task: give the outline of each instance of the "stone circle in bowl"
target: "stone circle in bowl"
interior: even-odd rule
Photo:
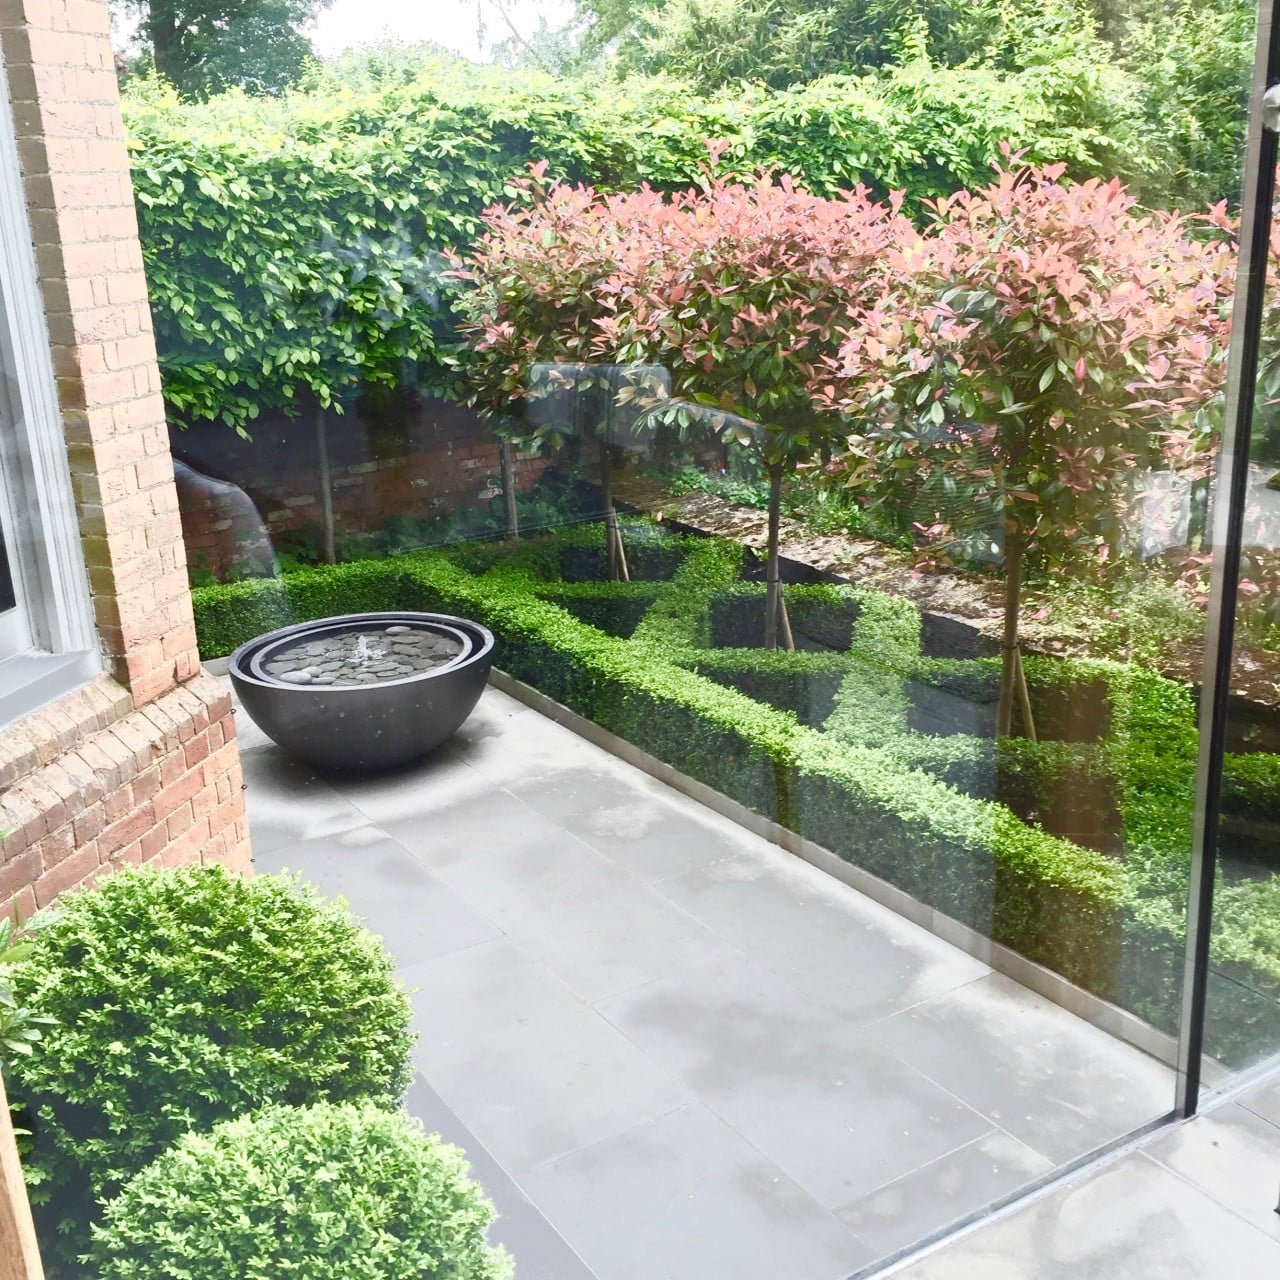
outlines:
[[[470,715],[486,683],[492,663],[493,634],[468,619],[431,613],[391,612],[330,617],[282,628],[258,637],[237,649],[228,663],[232,683],[247,713],[266,734],[293,754],[318,767],[355,772],[373,772],[398,766],[426,754],[451,736]]]

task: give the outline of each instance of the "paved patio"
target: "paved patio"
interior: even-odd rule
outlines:
[[[1187,1122],[1163,1130],[1132,1151],[1048,1192],[1042,1197],[945,1244],[936,1253],[895,1272],[896,1280],[1269,1280],[1280,1275],[1280,1217],[1275,1210],[1280,1187],[1280,1079],[1274,1078]]]
[[[516,1254],[519,1280],[841,1280],[1170,1109],[1169,1071],[829,877],[624,763],[493,688],[458,737],[427,761],[383,780],[318,777],[266,741],[242,712],[238,715],[257,867],[299,870],[327,893],[344,895],[393,951],[418,1013],[412,1109],[464,1148],[504,1216],[495,1233]],[[912,1278],[1140,1275],[1136,1270],[964,1270],[936,1254]]]

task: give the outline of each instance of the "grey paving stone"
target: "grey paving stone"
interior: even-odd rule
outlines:
[[[1144,1152],[1214,1198],[1219,1203],[1245,1219],[1269,1237],[1280,1243],[1280,1216],[1275,1211],[1280,1194],[1280,1130],[1243,1106],[1231,1102],[1176,1126],[1145,1147]]]
[[[514,1258],[514,1280],[599,1280],[593,1272],[518,1185],[512,1179],[439,1095],[417,1074],[404,1102],[409,1112],[422,1120],[428,1132],[438,1133],[442,1139],[460,1148],[466,1154],[472,1177],[479,1182],[499,1215],[489,1230],[489,1242],[503,1246]]]
[[[1135,1152],[1084,1180],[1068,1185],[1008,1217],[989,1223],[894,1275],[896,1280],[1269,1280],[1280,1273],[1280,1246],[1144,1155]]]
[[[292,759],[280,748],[273,746],[242,752],[241,759],[246,789],[246,805],[255,859],[278,847],[321,836],[334,834],[367,824],[368,817],[340,795],[306,766]]]
[[[621,806],[636,806],[624,810],[650,826],[657,816],[652,806],[656,795],[662,802],[685,799],[675,792],[602,752],[586,760],[563,759],[553,770],[534,772],[506,784],[511,792],[551,819],[569,828],[589,828],[590,820],[600,813],[606,815],[600,825],[615,832],[623,825],[621,820],[610,815]],[[663,802],[660,811],[670,816],[672,810]]]
[[[327,775],[326,780],[334,790],[371,820],[387,826],[400,821],[428,826],[436,812],[464,804],[478,818],[493,788],[490,781],[441,748],[422,759],[389,773],[367,777]]]
[[[990,968],[908,922],[890,914],[802,860],[778,857],[778,851],[762,843],[753,857],[744,853],[656,885],[659,891],[815,1001],[841,1013],[865,1019],[883,1017],[987,974]]]
[[[576,734],[493,688],[486,690],[475,713],[450,741],[446,749],[454,758],[501,784],[544,774],[599,758],[613,759]]]
[[[440,869],[492,853],[540,849],[552,842],[566,842],[572,839],[563,829],[506,791],[486,781],[484,792],[478,796],[453,796],[445,803],[424,813],[392,819],[383,823],[384,829],[428,865]]]
[[[1280,1075],[1253,1087],[1240,1096],[1238,1100],[1239,1104],[1275,1126],[1280,1127]]]
[[[776,858],[778,851],[740,827],[662,783],[631,770],[609,769],[599,762],[566,769],[510,783],[513,793],[640,879],[652,882],[743,856],[757,845],[770,849]]]
[[[837,1217],[853,1229],[876,1257],[888,1257],[950,1224],[974,1214],[1016,1192],[1052,1169],[1052,1162],[1004,1132],[995,1132],[952,1152],[890,1184],[837,1210]]]
[[[344,897],[364,923],[382,938],[401,969],[499,937],[501,931],[447,887],[405,849],[372,825],[271,850],[257,856],[258,870],[292,870],[300,872],[326,895]]]
[[[713,964],[627,992],[598,1006],[627,1036],[686,1083],[696,1095],[827,1208],[842,1206],[992,1131],[993,1124],[895,1057],[877,1047],[857,1024],[799,996],[796,990],[748,959],[734,965]]]
[[[531,955],[547,965],[584,999],[592,1003],[667,974],[676,975],[720,957],[741,958],[741,953],[690,916],[571,835],[530,813],[521,830],[508,837],[456,845],[447,839],[438,845],[432,864],[440,878],[490,918]]]
[[[1173,1084],[1165,1070],[810,868],[492,689],[457,737],[427,760],[381,779],[318,778],[268,745],[244,752],[258,866],[297,865],[327,892],[343,893],[388,940],[415,992],[419,1111],[472,1152],[479,1173],[509,1208],[519,1280],[589,1280],[575,1248],[598,1264],[598,1280],[670,1275],[685,1280],[835,1280],[1043,1171],[1170,1108]],[[1129,1266],[1124,1222],[1085,1235],[1086,1213],[1051,1238],[1045,1280],[1149,1279]],[[1151,1276],[1278,1275],[1265,1233],[1217,1206],[1195,1203],[1203,1228],[1246,1233],[1223,1252],[1235,1271],[1196,1271],[1203,1254],[1171,1250]],[[1194,1193],[1184,1178],[1144,1160],[1155,1173],[1133,1193],[1153,1232]],[[1034,1233],[1005,1260],[998,1243],[981,1280],[1040,1280]],[[1258,1089],[1241,1102],[1274,1121],[1280,1096]],[[1106,1196],[1087,1201],[1105,1224]]]
[[[542,966],[508,940],[474,947],[404,971],[417,1011],[415,1061],[422,1074],[513,1176],[672,1110],[689,1100],[690,1092]]]
[[[1172,1110],[1173,1074],[1162,1065],[1000,975],[992,974],[869,1027],[869,1035],[1022,1141],[1056,1162],[1065,1162]]]
[[[858,1238],[721,1120],[701,1105],[691,1104],[530,1173],[524,1182],[536,1201],[564,1227],[601,1280],[838,1280],[872,1259]],[[608,1216],[600,1214],[594,1207],[601,1199],[614,1207]]]

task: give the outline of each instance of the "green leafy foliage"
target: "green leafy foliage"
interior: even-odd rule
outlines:
[[[35,1144],[28,1168],[45,1242],[69,1260],[83,1247],[100,1198],[108,1197],[182,1134],[264,1104],[371,1099],[394,1104],[408,1081],[410,1007],[379,941],[360,926],[343,906],[323,903],[299,883],[274,875],[242,880],[215,866],[167,871],[121,869],[89,889],[66,896],[58,916],[36,934],[33,947],[14,972],[15,996],[38,1014],[56,1019],[35,1052],[15,1064],[15,1075],[34,1117]]]
[[[18,999],[13,990],[13,967],[29,955],[33,946],[32,937],[25,936],[21,921],[6,916],[0,920],[0,1073],[8,1074],[17,1056],[30,1056],[47,1028],[53,1025],[53,1018],[38,1013]]]
[[[1144,199],[1162,206],[1180,204],[1184,208],[1225,199],[1236,203],[1243,164],[1243,139],[1258,9],[1248,0],[1180,0],[1127,6],[1116,33],[1120,64],[1145,86],[1139,101],[1158,166],[1144,185]]]
[[[91,1260],[97,1280],[226,1280],[230,1277],[342,1276],[348,1280],[501,1280],[510,1274],[509,1258],[486,1245],[485,1232],[494,1215],[458,1149],[423,1133],[420,1122],[371,1104],[320,1104],[305,1107],[275,1106],[215,1125],[208,1133],[188,1133],[128,1183],[106,1209],[102,1225],[95,1227]]]
[[[648,182],[666,190],[697,178],[708,138],[723,139],[726,175],[774,165],[823,196],[866,182],[880,196],[902,188],[908,210],[919,210],[921,200],[982,179],[1003,140],[1041,161],[1064,159],[1079,173],[1102,168],[1139,176],[1152,170],[1144,146],[1118,118],[1096,115],[1078,78],[1097,73],[1088,61],[1050,63],[1013,76],[977,69],[940,76],[910,66],[889,80],[834,76],[778,94],[751,86],[708,95],[668,78],[636,79],[601,95],[597,82],[463,67],[453,60],[420,56],[396,72],[352,65],[312,75],[306,88],[275,99],[231,93],[188,105],[154,82],[130,88],[125,104],[141,233],[167,402],[174,420],[217,419],[245,432],[268,405],[296,413],[316,401],[343,405],[364,385],[402,383],[439,391],[453,385],[446,358],[453,343],[448,293],[438,255],[470,245],[483,210],[504,196],[532,159],[546,160],[548,176],[616,191]]]

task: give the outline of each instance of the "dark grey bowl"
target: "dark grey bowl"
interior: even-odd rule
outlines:
[[[237,649],[228,661],[231,680],[242,705],[259,728],[293,755],[321,768],[357,772],[374,772],[392,768],[424,755],[448,739],[471,714],[485,686],[492,664],[494,637],[485,627],[464,618],[429,613],[390,612],[347,615],[304,622],[263,634]],[[368,630],[398,624],[441,628],[439,633],[454,638],[460,632],[470,645],[470,651],[446,665],[393,680],[356,686],[294,685],[271,678],[254,660],[259,652],[285,641],[295,642],[329,633]]]

